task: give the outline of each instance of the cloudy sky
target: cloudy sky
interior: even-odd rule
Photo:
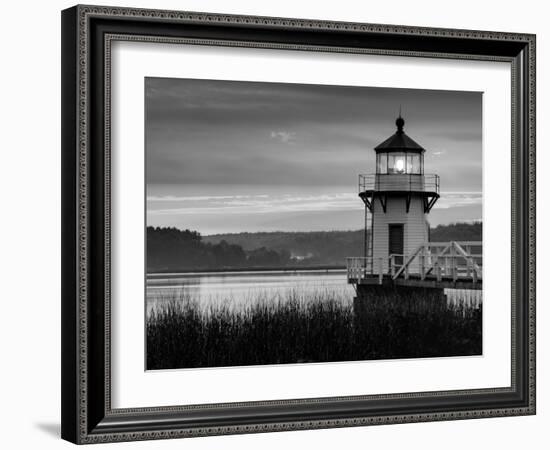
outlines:
[[[428,217],[432,225],[461,221],[482,220],[482,93],[464,92],[266,83],[180,79],[145,78],[147,214],[148,225],[187,228],[206,234],[247,231],[340,230],[361,228],[363,223],[363,204],[357,195],[357,174],[375,172],[375,153],[373,148],[395,132],[395,120],[401,106],[407,134],[425,148],[425,174],[438,173],[441,179],[441,197]]]

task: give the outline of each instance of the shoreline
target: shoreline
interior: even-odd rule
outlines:
[[[262,267],[240,268],[221,268],[181,269],[163,269],[147,271],[146,275],[147,277],[166,276],[177,276],[185,274],[213,274],[224,273],[228,274],[237,273],[270,273],[288,273],[311,272],[318,272],[341,271],[347,270],[345,265],[326,265],[324,266],[314,266],[308,267],[294,266],[290,267],[286,266],[278,267]]]

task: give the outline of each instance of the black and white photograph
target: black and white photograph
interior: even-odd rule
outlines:
[[[144,81],[146,182],[146,370],[359,361],[410,358],[468,357],[483,355],[482,310],[483,257],[482,92],[147,77]]]

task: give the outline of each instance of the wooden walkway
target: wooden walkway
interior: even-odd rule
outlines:
[[[449,288],[482,290],[482,243],[477,241],[452,241],[447,243],[426,243],[421,245],[410,255],[390,255],[386,265],[383,258],[365,258],[357,257],[347,258],[347,275],[348,283],[356,285],[390,285],[433,288]]]

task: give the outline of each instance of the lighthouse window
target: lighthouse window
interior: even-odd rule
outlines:
[[[421,172],[421,165],[420,158],[421,158],[420,154],[408,154],[407,157],[407,173],[412,174],[420,174]]]
[[[387,153],[382,153],[377,155],[377,173],[382,174],[386,174],[387,172],[387,160],[388,156]]]
[[[409,154],[407,156],[407,173],[413,173],[412,169],[413,167],[413,156],[415,155]]]
[[[395,154],[393,153],[388,155],[388,174],[402,174],[406,173],[406,154]]]

